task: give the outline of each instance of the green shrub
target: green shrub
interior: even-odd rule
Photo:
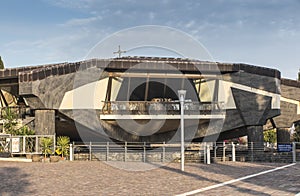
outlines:
[[[42,149],[42,153],[43,153],[45,158],[50,154],[52,154],[52,150],[51,148],[53,144],[53,139],[48,137],[44,137],[46,138],[41,138],[40,143]]]
[[[66,136],[59,136],[57,139],[57,143],[56,152],[57,154],[62,156],[63,158],[64,156],[69,154],[69,150],[70,138]]]

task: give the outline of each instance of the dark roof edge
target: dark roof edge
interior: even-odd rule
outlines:
[[[295,80],[284,78],[281,79],[281,84],[294,87],[300,88],[300,81],[296,80]]]
[[[281,79],[281,72],[279,70],[265,67],[252,65],[241,63],[234,63],[233,66],[234,66],[236,70],[242,70],[248,73],[250,73],[263,76],[273,77],[279,79]]]

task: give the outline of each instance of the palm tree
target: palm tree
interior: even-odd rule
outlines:
[[[4,132],[9,134],[16,135],[17,135],[17,128],[16,130],[17,122],[17,116],[10,108],[6,108],[4,111],[3,117],[4,121]]]
[[[52,138],[48,138],[44,137],[46,138],[41,138],[40,143],[42,150],[43,155],[44,153],[44,159],[46,159],[47,155],[51,154],[52,152],[51,146],[53,145],[53,141]]]
[[[68,155],[69,149],[70,138],[66,136],[59,136],[57,139],[57,147],[56,152],[58,155],[62,155],[62,159],[64,156],[64,155]]]

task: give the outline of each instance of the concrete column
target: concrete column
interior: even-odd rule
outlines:
[[[35,113],[35,131],[37,135],[54,135],[55,133],[55,110],[36,110]]]
[[[251,150],[251,142],[253,142],[253,149],[254,153],[256,152],[263,151],[264,149],[264,145],[263,130],[263,126],[249,126],[248,128],[247,126],[248,140],[248,149]]]
[[[289,143],[290,141],[290,137],[289,128],[278,128],[276,129],[277,137],[277,143]]]

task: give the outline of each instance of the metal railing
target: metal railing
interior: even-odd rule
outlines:
[[[134,161],[145,162],[172,162],[170,161],[180,162],[180,143],[174,143],[170,144],[166,143],[129,143],[125,142],[121,143],[108,142],[104,143],[98,142],[91,142],[89,143],[72,143],[70,146],[70,160],[90,160],[136,162]],[[244,144],[239,144],[220,142],[208,142],[206,143],[191,143],[185,145],[185,160],[188,162],[201,162],[209,164],[212,162],[239,161],[246,162],[244,161],[255,162],[295,162],[300,161],[300,143],[289,143],[292,147],[288,152],[279,152],[276,146],[272,147],[265,146],[259,147],[254,143]]]
[[[91,142],[89,143],[74,143],[70,145],[71,154],[70,160],[93,160],[108,161],[141,162],[161,162],[180,161],[180,143],[166,144],[168,143],[138,143],[140,142],[130,143],[126,142],[120,143],[108,142],[104,143],[98,142]],[[198,162],[205,159],[205,145],[198,143],[194,143],[190,144],[186,144],[185,146],[187,150],[185,154],[186,160],[190,161],[194,161]],[[194,154],[196,154],[196,159]],[[197,153],[190,153],[195,152]]]
[[[162,102],[150,101],[108,101],[110,102],[105,102],[102,110],[102,114],[118,114],[141,115],[164,114],[171,115],[180,114],[180,105],[179,101]],[[186,114],[197,114],[199,113],[204,114],[217,113],[221,112],[224,108],[224,102],[185,102],[184,109]]]
[[[44,138],[52,138],[52,143],[51,150],[54,154],[55,150],[56,139],[55,135],[35,135],[17,136],[13,136],[9,134],[0,134],[0,153],[9,153],[13,155],[17,155],[17,154],[21,155],[32,154],[42,154],[41,139]]]

